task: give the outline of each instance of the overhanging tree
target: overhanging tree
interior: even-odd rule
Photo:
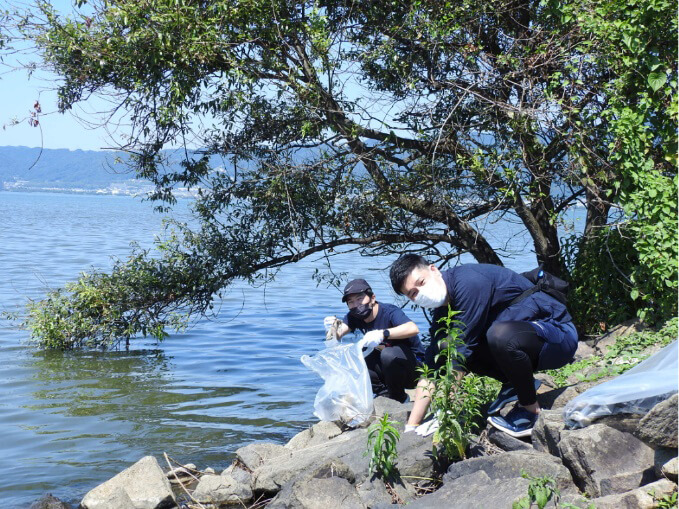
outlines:
[[[65,110],[94,93],[108,93],[133,126],[123,147],[135,156],[137,174],[157,185],[153,198],[173,204],[172,188],[178,184],[196,189],[197,231],[175,224],[175,234],[162,244],[160,259],[141,252],[116,265],[110,274],[94,273],[31,307],[33,334],[65,347],[109,342],[143,333],[163,337],[166,325],[182,323],[178,315],[207,312],[215,295],[235,278],[269,277],[273,269],[315,253],[350,245],[369,256],[417,249],[441,264],[469,252],[480,262],[502,264],[499,255],[484,236],[483,221],[503,217],[520,221],[532,238],[537,260],[552,272],[566,276],[587,261],[578,256],[567,263],[556,232],[563,212],[579,202],[587,206],[584,244],[606,227],[624,189],[616,134],[607,118],[615,106],[639,103],[632,91],[616,88],[622,71],[609,65],[613,48],[595,44],[604,37],[572,12],[578,5],[537,2],[463,1],[342,2],[130,0],[88,3],[87,14],[65,19],[43,2],[16,25],[41,48],[44,62],[62,77],[59,108]],[[673,137],[667,126],[676,126],[675,47],[666,43],[654,50],[658,68],[667,79],[651,98],[645,125],[650,136],[641,151]],[[676,177],[676,161],[657,149],[646,172],[666,180]],[[651,34],[664,43],[673,23],[668,4],[657,2],[647,17],[669,29]],[[187,150],[181,166],[166,164],[164,147],[201,146],[199,154]],[[601,2],[610,9],[598,14],[615,26],[614,2]]]

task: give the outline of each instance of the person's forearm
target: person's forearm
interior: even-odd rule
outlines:
[[[415,323],[411,321],[388,329],[390,334],[389,336],[389,340],[393,340],[406,339],[414,336],[419,333],[419,329]]]

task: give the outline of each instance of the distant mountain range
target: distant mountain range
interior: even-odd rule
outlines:
[[[0,190],[11,191],[33,191],[94,192],[113,194],[136,194],[151,188],[148,182],[135,179],[135,175],[124,163],[129,158],[126,154],[119,152],[91,151],[60,149],[45,149],[14,146],[0,147]],[[124,164],[115,162],[119,158]]]

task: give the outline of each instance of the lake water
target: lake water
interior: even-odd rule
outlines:
[[[185,333],[171,336],[162,343],[143,339],[133,341],[129,351],[64,353],[38,351],[27,343],[28,333],[0,323],[0,473],[0,504],[7,508],[25,507],[47,492],[76,505],[86,492],[144,456],[153,455],[163,462],[163,451],[176,460],[221,470],[230,464],[237,447],[264,440],[282,443],[317,420],[313,415],[313,399],[322,381],[300,363],[299,356],[316,352],[322,347],[324,315],[345,313],[338,289],[318,286],[312,278],[315,269],[323,267],[323,258],[314,258],[283,268],[273,282],[256,289],[238,281],[227,291],[216,319],[202,320]],[[4,276],[0,291],[0,311],[18,311],[27,297],[40,298],[48,288],[57,288],[91,267],[110,268],[112,256],[125,257],[133,240],[150,247],[154,235],[162,231],[162,216],[154,212],[152,205],[130,197],[0,192],[0,272]],[[365,259],[347,252],[333,258],[333,271],[368,279],[380,300],[399,303],[390,288],[387,269],[393,258]],[[505,260],[507,267],[526,271],[536,264],[528,242],[517,226],[506,222],[487,225],[492,245],[518,251],[519,255]],[[423,331],[428,327],[423,315],[407,310]],[[185,201],[179,207],[182,216],[188,207]]]

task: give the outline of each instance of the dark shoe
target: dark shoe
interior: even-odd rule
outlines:
[[[487,413],[490,416],[499,414],[503,407],[512,402],[518,400],[518,396],[514,387],[506,383],[502,387],[498,395],[497,399],[492,402],[489,407]],[[534,385],[536,392],[542,383],[539,379],[534,379]]]
[[[538,417],[538,415],[531,412],[522,407],[517,404],[505,417],[499,415],[488,417],[488,422],[494,427],[514,437],[518,438],[530,436],[534,425]]]

